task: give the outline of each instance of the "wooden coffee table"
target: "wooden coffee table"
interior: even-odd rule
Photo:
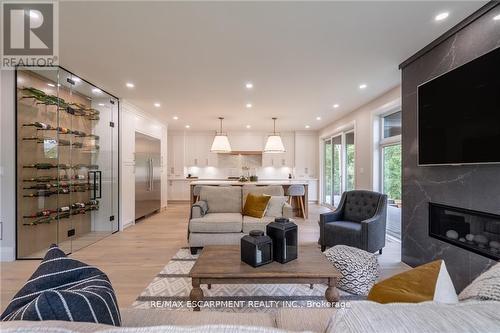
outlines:
[[[342,276],[315,245],[299,246],[298,259],[282,264],[275,262],[255,268],[241,261],[239,245],[223,245],[219,246],[206,246],[190,271],[190,276],[192,280],[192,289],[190,295],[190,301],[203,301],[203,291],[200,287],[201,284],[207,284],[210,290],[212,284],[324,284],[328,286],[325,293],[325,297],[328,302],[337,302],[339,298],[339,293],[336,287],[336,282]],[[199,307],[195,307],[194,311],[199,311]]]

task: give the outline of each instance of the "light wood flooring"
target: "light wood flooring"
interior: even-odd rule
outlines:
[[[189,203],[171,203],[165,210],[142,221],[122,232],[116,233],[71,255],[72,257],[98,267],[108,275],[115,289],[120,307],[130,306],[136,298],[166,264],[179,248],[187,245],[187,227],[189,212]],[[0,307],[3,311],[13,296],[22,286],[39,264],[38,260],[25,260],[0,264]],[[381,269],[381,278],[386,278],[409,268],[400,261],[400,243],[395,241],[388,241],[383,253],[379,258]],[[329,211],[324,207],[312,204],[309,207],[309,216],[308,220],[296,219],[299,226],[299,242],[304,243],[316,243],[319,235],[319,228],[317,223],[320,213]]]

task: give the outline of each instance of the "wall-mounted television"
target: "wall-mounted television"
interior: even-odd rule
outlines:
[[[422,84],[418,88],[418,165],[439,165],[500,163],[500,47],[459,67]]]

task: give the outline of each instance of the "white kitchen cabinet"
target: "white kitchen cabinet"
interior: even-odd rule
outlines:
[[[281,135],[282,141],[285,149],[285,153],[263,153],[262,162],[262,167],[286,167],[293,168],[294,166],[295,147],[294,138],[293,134],[286,135]]]
[[[190,192],[190,187],[189,185],[190,181],[186,180],[178,179],[168,180],[168,200],[171,201],[187,201],[189,200]]]
[[[167,162],[169,179],[170,178],[184,177],[184,154],[185,138],[183,134],[168,135],[168,158]]]
[[[317,202],[318,200],[318,180],[308,180],[308,200]]]
[[[213,166],[217,166],[217,154],[210,152],[211,146],[214,136],[206,134],[190,134],[185,136],[185,165],[188,167],[196,166],[201,167]]]
[[[318,150],[319,148],[318,137],[314,134],[305,133],[305,134],[300,133],[296,133],[295,138],[295,178],[318,178],[317,170],[318,158]]]

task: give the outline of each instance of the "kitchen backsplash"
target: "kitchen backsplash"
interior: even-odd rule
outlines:
[[[237,167],[233,168],[229,167],[187,167],[187,173],[194,177],[198,177],[202,179],[225,179],[229,177],[238,177],[242,175],[255,174],[262,180],[265,179],[288,179],[289,174],[292,173],[293,175],[293,169],[288,167],[262,167],[252,168],[248,171],[242,171],[242,169]]]

